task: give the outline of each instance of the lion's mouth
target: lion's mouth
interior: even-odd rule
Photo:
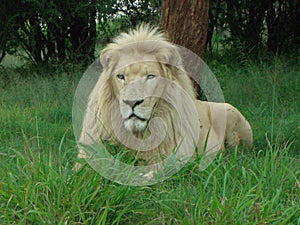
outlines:
[[[141,121],[145,122],[148,120],[146,119],[141,117],[133,113],[125,120],[129,120],[133,118],[139,119]]]

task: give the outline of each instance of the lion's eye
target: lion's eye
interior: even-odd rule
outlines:
[[[149,73],[146,77],[147,81],[148,80],[152,79],[156,77],[156,75],[150,74]]]
[[[116,77],[121,80],[125,80],[125,75],[123,74],[117,74]]]

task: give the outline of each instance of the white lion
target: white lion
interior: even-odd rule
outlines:
[[[199,131],[197,145],[199,152],[208,151],[215,146],[222,149],[228,147],[232,148],[241,144],[252,146],[252,128],[241,113],[230,104],[209,102],[196,100],[194,89],[189,76],[183,67],[182,59],[176,46],[169,42],[161,32],[147,26],[141,26],[137,29],[120,35],[102,51],[100,58],[103,70],[97,83],[90,94],[79,143],[91,143],[91,138],[98,140],[107,140],[118,145],[124,145],[123,141],[129,140],[136,141],[146,140],[149,136],[153,135],[157,138],[163,138],[158,145],[153,144],[154,148],[144,151],[140,151],[137,157],[150,162],[155,162],[158,157],[170,155],[182,140],[183,135],[181,126],[191,126],[198,123]],[[182,111],[188,114],[188,121],[179,122],[180,116],[175,107],[163,98],[166,93],[168,83],[161,80],[169,80],[173,87],[177,86],[184,90],[185,94],[179,94],[176,88],[166,94],[176,96],[176,101]],[[161,125],[150,127],[149,125],[154,118],[160,118],[167,132],[163,135]],[[86,152],[80,147],[78,158],[86,158]],[[196,114],[192,115],[193,108],[186,104],[194,104]],[[120,142],[120,136],[126,137]]]

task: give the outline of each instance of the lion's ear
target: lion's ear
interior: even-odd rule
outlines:
[[[163,48],[159,50],[160,51],[156,53],[156,58],[159,62],[180,68],[182,67],[183,63],[182,64],[182,59],[177,47],[176,46],[172,46],[172,47]]]
[[[118,55],[116,51],[109,49],[104,49],[101,53],[100,58],[100,62],[102,65],[104,69],[110,68],[114,67],[117,62],[118,58]]]

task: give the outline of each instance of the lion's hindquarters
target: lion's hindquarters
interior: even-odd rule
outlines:
[[[227,116],[226,131],[225,142],[225,146],[232,148],[233,148],[241,144],[247,147],[251,147],[253,142],[252,131],[252,129],[249,123],[241,113],[238,109],[231,105],[226,103],[226,112]]]

